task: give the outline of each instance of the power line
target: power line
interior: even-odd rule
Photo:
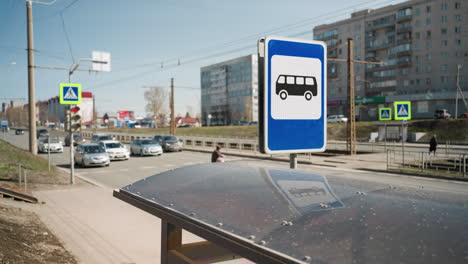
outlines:
[[[61,12],[60,15],[62,23],[63,30],[67,41],[67,45],[69,49],[70,55],[72,59],[73,63],[75,63],[75,59],[73,55],[73,52],[71,44],[68,33],[66,29],[65,21],[64,20],[63,15]]]
[[[46,15],[41,17],[35,18],[36,21],[40,21],[42,20],[51,18],[61,14],[66,11],[66,10],[72,6],[77,2],[80,0],[73,0],[72,2],[62,9],[61,10],[54,13],[50,15]]]

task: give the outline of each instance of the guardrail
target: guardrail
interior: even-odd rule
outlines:
[[[214,148],[215,146],[219,146],[225,149],[259,152],[258,137],[230,137],[208,136],[186,135],[179,136],[179,138],[183,141],[185,148],[189,148],[194,149],[202,147]],[[389,150],[395,151],[404,149],[423,152],[428,150],[428,144],[411,144],[392,141],[393,142],[368,142],[360,141],[357,146],[358,153],[385,153]],[[122,142],[127,143],[137,139],[149,139],[153,137],[153,134],[113,132],[107,132],[99,134],[107,134]],[[346,152],[347,146],[345,141],[328,140],[327,145],[327,151],[334,152]],[[446,153],[454,153],[466,151],[468,154],[468,147],[459,148],[452,145],[448,142],[439,144],[439,150]],[[82,136],[88,139],[92,138],[93,132],[91,131],[82,131]]]
[[[392,150],[388,149],[387,152],[387,170],[399,170],[425,174],[445,176],[457,176],[466,177],[468,169],[467,163],[468,163],[468,153],[452,153],[448,152],[444,153],[430,154],[426,152]]]

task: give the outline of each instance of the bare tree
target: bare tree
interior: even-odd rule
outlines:
[[[163,124],[163,120],[161,120],[161,117],[165,116],[164,106],[168,100],[168,93],[161,87],[152,87],[144,93],[144,97],[146,102],[146,112],[150,114],[156,122],[157,120],[159,124]]]

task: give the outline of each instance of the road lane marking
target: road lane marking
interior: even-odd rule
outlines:
[[[143,166],[139,168],[146,169],[153,169],[157,167],[151,166]]]

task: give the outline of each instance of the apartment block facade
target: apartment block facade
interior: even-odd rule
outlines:
[[[328,47],[328,58],[346,59],[348,55],[347,38],[353,39],[354,60],[381,62],[381,65],[356,63],[354,68],[355,74],[356,118],[363,120],[376,120],[378,116],[378,108],[392,105],[394,101],[412,101],[413,118],[432,118],[436,109],[444,108],[455,114],[457,81],[468,100],[468,36],[468,2],[463,0],[412,0],[374,10],[368,9],[353,13],[350,18],[330,24],[314,27],[314,39],[325,41]],[[347,62],[328,61],[328,114],[347,114]],[[461,99],[458,105],[458,114],[468,111]]]
[[[256,122],[258,118],[258,60],[256,55],[248,55],[201,68],[201,100],[202,126],[213,125],[234,125],[243,123]]]

